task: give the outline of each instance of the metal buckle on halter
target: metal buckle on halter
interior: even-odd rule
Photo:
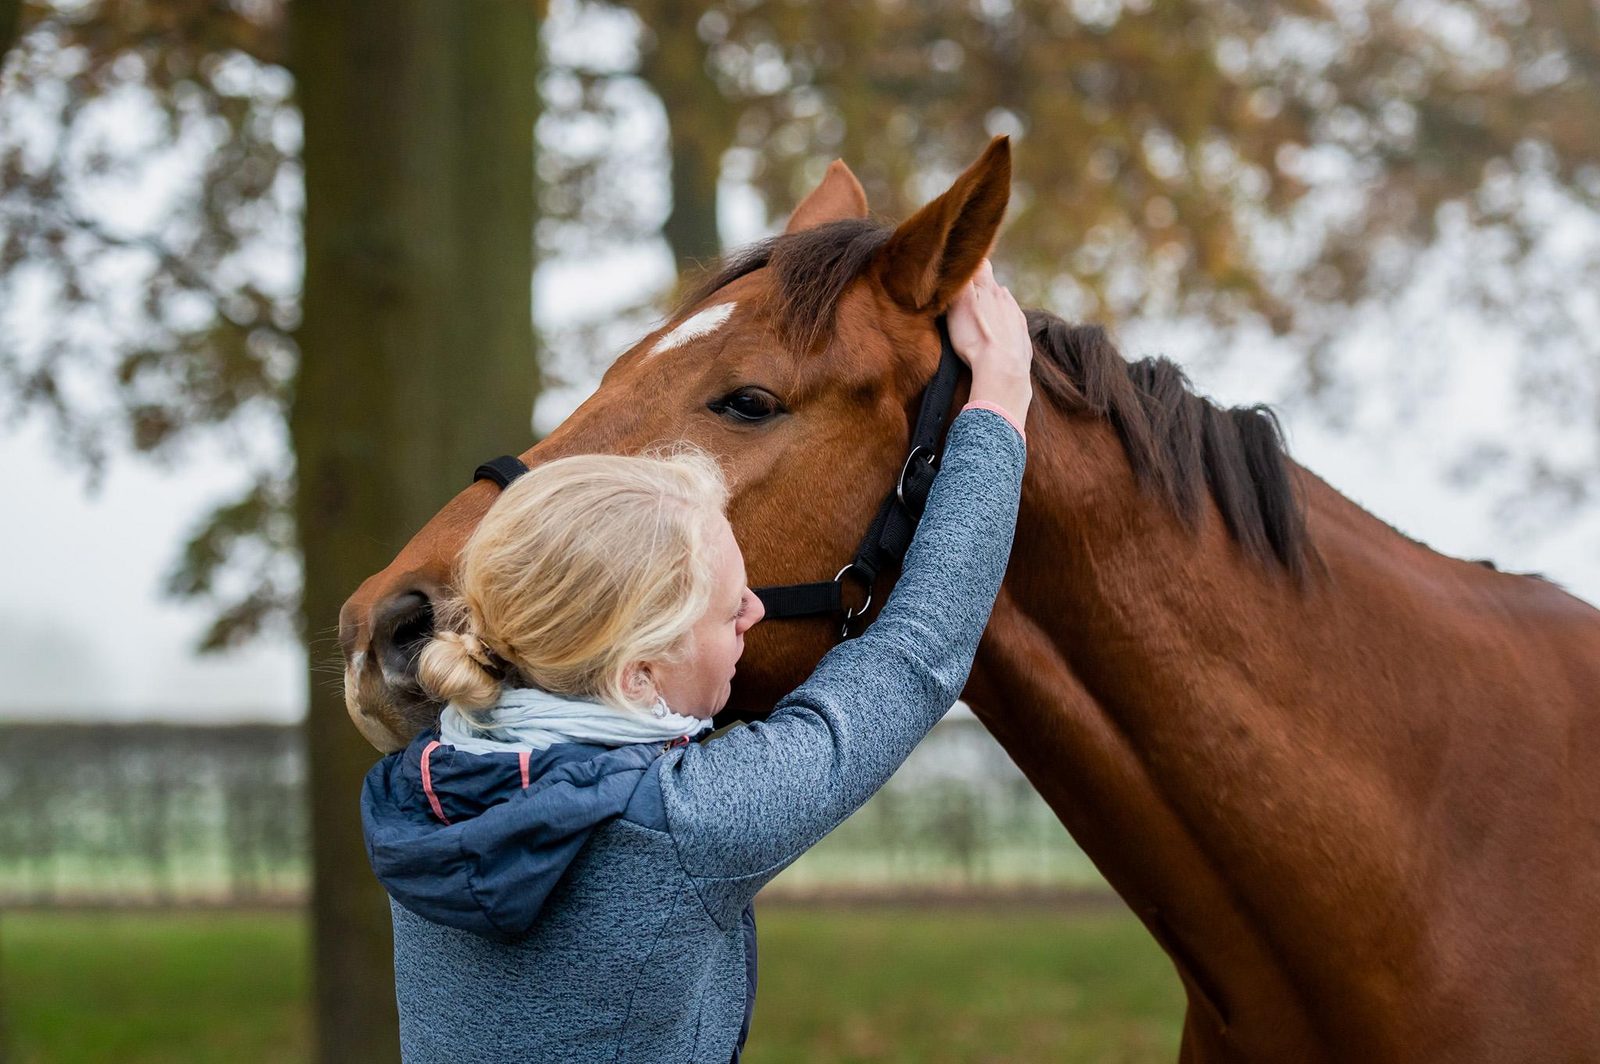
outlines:
[[[843,605],[842,583],[845,574],[853,571],[860,581],[865,592],[865,599],[858,609],[844,604],[844,619],[841,629],[841,638],[849,638],[851,621],[865,614],[872,604],[874,577],[854,560],[839,570],[834,579],[834,583],[841,584],[841,605]]]
[[[920,516],[920,511],[914,507],[905,494],[907,479],[911,471],[913,461],[921,454],[929,468],[937,468],[939,456],[931,447],[919,445],[912,448],[905,461],[895,489],[897,500],[911,513]]]

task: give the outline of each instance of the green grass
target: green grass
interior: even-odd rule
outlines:
[[[303,1061],[309,1059],[308,946],[304,919],[297,913],[281,912],[6,913],[0,921],[0,972],[9,1045],[18,1064],[63,1064],[113,1062],[120,1064],[233,1064]]]
[[[1124,912],[1074,913],[1048,909],[870,908],[853,909],[773,909],[759,913],[761,976],[749,1064],[874,1061],[937,1064],[960,1062],[1045,1061],[1117,1064],[1175,1061],[1182,1011],[1182,994],[1169,963],[1132,916]]]
[[[1170,966],[1130,915],[1123,912],[1071,912],[1048,908],[863,907],[851,908],[771,906],[761,909],[761,986],[748,1062],[758,1064],[873,1061],[904,1062],[1078,1061],[1114,1064],[1174,1061],[1182,1003]],[[0,989],[15,1064],[168,1064],[265,1064],[309,1059],[308,946],[304,917],[292,912],[96,913],[12,912],[0,919]]]

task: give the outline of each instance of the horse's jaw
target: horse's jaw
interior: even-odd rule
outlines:
[[[398,681],[386,675],[366,651],[358,651],[350,656],[345,665],[343,689],[347,713],[360,734],[381,753],[389,753],[404,748],[418,732],[436,723],[442,705],[426,696],[413,681]]]

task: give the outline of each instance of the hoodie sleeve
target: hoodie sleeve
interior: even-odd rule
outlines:
[[[1004,416],[985,408],[968,408],[958,415],[949,431],[944,458],[898,581],[881,613],[862,635],[831,648],[808,680],[779,702],[768,718],[668,755],[660,765],[659,784],[667,823],[687,873],[698,881],[707,909],[729,928],[758,889],[862,805],[882,785],[961,694],[1007,566],[1019,504],[1026,450],[1017,430]]]

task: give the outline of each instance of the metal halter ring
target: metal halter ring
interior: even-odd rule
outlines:
[[[932,448],[919,445],[912,448],[906,459],[896,486],[896,496],[902,505],[909,511],[912,507],[905,497],[906,480],[911,468],[912,463],[920,454],[925,455],[927,464],[931,467],[936,466],[938,462],[938,455]]]
[[[873,579],[854,560],[839,570],[834,579],[835,584],[840,583],[847,572],[855,571],[865,591],[865,600],[859,608],[844,606],[844,621],[841,627],[841,638],[850,638],[850,622],[866,613],[873,601]],[[841,605],[843,601],[841,593]]]

